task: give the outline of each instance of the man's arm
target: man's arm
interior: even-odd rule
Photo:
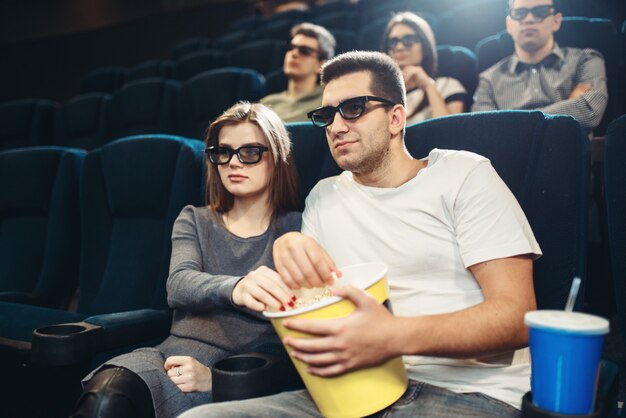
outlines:
[[[479,79],[479,83],[474,95],[474,102],[471,108],[472,112],[498,110],[496,103],[495,104],[493,89],[491,82],[490,82],[485,75],[481,75]]]
[[[524,313],[536,308],[532,277],[532,260],[529,254],[488,261],[471,266],[471,270],[482,289],[485,299],[483,303],[458,311],[444,314],[415,317],[395,317],[365,292],[351,287],[336,289],[335,294],[351,299],[357,307],[356,311],[344,318],[329,320],[284,320],[283,325],[293,330],[314,334],[320,337],[311,339],[301,339],[286,337],[284,341],[292,350],[295,357],[308,364],[310,373],[322,376],[330,376],[381,363],[392,357],[400,355],[423,355],[456,358],[471,358],[487,356],[527,346],[527,331],[523,322]]]
[[[598,52],[591,50],[586,50],[582,56],[578,71],[578,78],[574,90],[568,99],[544,107],[539,109],[545,113],[550,114],[564,114],[572,116],[577,119],[586,130],[590,131],[599,125],[607,105],[608,99],[608,92],[605,66],[603,58]],[[580,94],[581,88],[589,91]]]

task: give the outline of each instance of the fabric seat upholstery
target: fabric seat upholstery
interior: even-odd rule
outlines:
[[[238,46],[228,55],[227,62],[229,66],[243,68],[250,68],[264,75],[283,67],[282,66],[285,54],[286,42],[284,41],[264,39],[262,40],[252,41]]]
[[[626,325],[626,168],[623,163],[626,158],[626,115],[623,115],[608,126],[605,142],[604,166],[605,170],[604,175],[608,230],[609,247],[614,291],[618,316],[622,331]],[[626,333],[623,333],[624,340],[626,344]]]
[[[335,162],[328,147],[325,134],[325,130],[314,127],[310,122],[295,122],[286,124],[287,129],[292,140],[293,146],[293,154],[296,166],[298,170],[301,202],[301,206],[303,209],[305,198],[318,181],[324,178],[340,174],[341,170]]]
[[[168,274],[172,224],[182,208],[188,204],[201,205],[203,193],[204,145],[198,141],[164,135],[146,135],[120,139],[88,153],[84,162],[80,183],[81,247],[79,262],[79,283],[80,293],[76,312],[42,309],[21,310],[22,317],[15,316],[13,304],[0,302],[0,351],[8,351],[18,343],[29,343],[34,329],[58,323],[73,322],[90,317],[98,324],[118,325],[131,317],[134,324],[141,324],[141,314],[135,313],[140,309],[167,310],[165,283]],[[96,344],[93,348],[96,352],[114,341],[100,341],[101,347]],[[97,314],[109,314],[99,318]]]
[[[176,80],[185,81],[196,75],[209,70],[216,69],[223,66],[225,62],[225,54],[218,50],[204,50],[189,54],[181,58],[177,63],[175,72]]]
[[[25,99],[7,102],[0,104],[0,150],[5,149],[26,147],[52,144],[54,137],[54,127],[55,115],[58,108],[58,104],[52,101],[37,99]]]
[[[451,77],[457,79],[463,86],[466,90],[468,95],[465,104],[465,110],[469,112],[472,102],[472,97],[478,84],[477,65],[477,56],[470,50],[462,46],[440,45],[437,47],[438,59],[438,75]]]
[[[586,244],[589,200],[588,187],[590,172],[590,142],[576,120],[568,116],[549,116],[537,111],[497,111],[460,114],[430,120],[407,127],[406,142],[409,152],[416,157],[424,158],[432,148],[465,150],[475,152],[490,159],[495,169],[514,194],[526,215],[544,255],[534,263],[534,280],[538,306],[542,309],[563,309],[573,277],[578,276],[584,279],[577,305],[578,310],[582,307],[586,274]]]
[[[108,127],[111,139],[118,139],[126,136],[146,134],[169,134],[175,132],[177,98],[179,90],[179,82],[158,78],[149,78],[127,83],[112,95],[108,115]]]
[[[178,134],[193,138],[204,139],[205,132],[211,121],[239,100],[258,101],[265,93],[265,78],[255,70],[227,67],[208,71],[191,78],[182,84],[179,100]]]
[[[78,283],[78,260],[80,252],[80,228],[78,204],[79,175],[85,155],[85,151],[58,147],[31,147],[0,152],[0,300],[42,305],[57,308],[65,308]]]
[[[127,80],[129,70],[124,67],[110,66],[106,67],[96,68],[85,75],[80,82],[80,94],[91,93],[112,93],[122,86]]]
[[[13,402],[0,406],[0,413],[8,409],[4,416],[15,416],[31,409],[36,411],[31,416],[67,416],[80,393],[80,380],[91,369],[110,357],[137,347],[155,345],[167,335],[171,322],[170,312],[167,308],[165,284],[167,278],[171,246],[171,231],[175,219],[186,204],[201,205],[204,185],[204,144],[198,141],[163,135],[148,135],[121,139],[89,152],[84,161],[80,188],[82,235],[79,268],[79,294],[77,312],[31,306],[0,302],[0,349],[6,369],[14,378],[5,395]],[[37,402],[33,402],[33,393],[37,393]]]
[[[128,81],[132,81],[147,78],[173,78],[174,68],[173,62],[168,60],[150,60],[138,64],[130,69],[128,76]]]
[[[90,150],[104,145],[109,139],[107,120],[108,108],[110,101],[110,95],[102,93],[90,93],[82,95],[76,96],[59,108],[56,119],[56,145],[80,148]]]
[[[170,59],[177,60],[191,53],[192,53],[207,49],[211,46],[212,43],[210,39],[206,37],[194,37],[185,39],[175,44],[172,48],[170,52]]]

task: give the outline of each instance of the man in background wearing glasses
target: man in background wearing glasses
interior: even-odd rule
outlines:
[[[481,73],[478,87],[476,91],[472,111],[508,109],[537,109],[549,114],[565,114],[573,116],[589,132],[599,125],[607,105],[608,97],[605,66],[602,55],[595,50],[561,47],[554,41],[554,33],[559,30],[562,19],[557,0],[509,0],[509,8],[506,20],[507,31],[512,37],[515,47],[515,53]]]
[[[323,90],[319,84],[319,74],[323,63],[334,56],[336,43],[332,34],[323,27],[309,23],[302,23],[293,27],[291,31],[291,40],[288,45],[283,64],[283,70],[288,80],[287,90],[267,96],[261,99],[261,103],[271,108],[278,114],[284,122],[295,122],[308,120],[306,115],[308,111],[319,106],[321,102]]]
[[[401,354],[411,380],[404,396],[376,416],[395,417],[486,417],[499,418],[518,417],[522,397],[530,388],[530,368],[527,361],[516,361],[515,350],[527,345],[528,336],[522,319],[527,311],[535,309],[531,260],[542,254],[523,212],[512,194],[486,158],[469,152],[433,149],[424,159],[413,158],[405,148],[406,94],[402,73],[396,63],[384,53],[352,51],[331,60],[322,68],[323,106],[308,113],[314,125],[325,130],[328,147],[343,173],[320,181],[307,196],[301,232],[287,233],[274,242],[273,255],[277,271],[289,288],[320,287],[334,283],[333,273],[341,277],[341,266],[380,260],[386,263],[393,315],[366,292],[351,286],[334,288],[333,294],[352,300],[357,310],[344,317],[330,320],[286,319],[281,324],[296,332],[311,334],[316,338],[286,337],[283,341],[292,355],[308,365],[308,372],[318,376],[330,377],[382,363]],[[319,413],[307,391],[301,390],[242,401],[205,405],[189,411],[179,418],[224,417],[319,417]]]

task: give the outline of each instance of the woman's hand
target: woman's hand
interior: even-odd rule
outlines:
[[[407,91],[412,89],[419,88],[425,90],[430,85],[435,85],[435,81],[425,71],[422,66],[405,66],[402,70],[403,75]]]
[[[195,358],[188,356],[170,356],[165,361],[164,366],[166,373],[182,392],[207,392],[212,390],[212,374],[210,369],[206,366],[199,362]]]
[[[233,303],[240,306],[244,306],[255,311],[273,310],[275,311],[284,310],[287,305],[293,307],[295,299],[294,294],[283,281],[278,273],[264,265],[250,272],[237,283],[233,291],[232,296]]]

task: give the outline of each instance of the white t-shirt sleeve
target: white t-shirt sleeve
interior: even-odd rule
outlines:
[[[502,258],[525,254],[532,254],[534,259],[538,258],[542,253],[524,213],[514,196],[492,166],[489,161],[485,160],[475,166],[467,176],[458,193],[453,203],[453,209],[455,222],[454,226],[462,260],[466,267],[492,259]]]

